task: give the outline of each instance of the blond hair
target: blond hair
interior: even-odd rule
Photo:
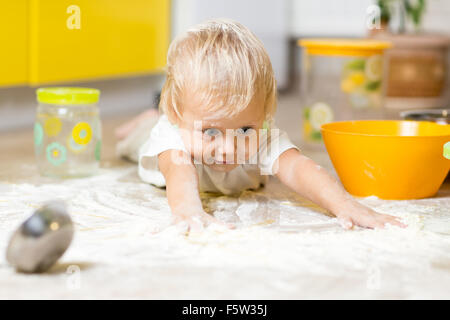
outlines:
[[[267,120],[271,119],[276,109],[276,83],[270,59],[261,41],[246,27],[236,22],[223,19],[215,19],[195,26],[176,38],[170,45],[167,60],[167,77],[161,93],[160,109],[167,115],[172,122],[177,118],[181,120],[183,109],[183,98],[186,94],[186,89],[189,88],[190,94],[195,93],[202,107],[220,116],[233,116],[245,109],[256,94],[263,93],[265,98],[264,107]]]

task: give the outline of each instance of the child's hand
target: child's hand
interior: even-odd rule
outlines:
[[[220,221],[205,212],[201,212],[198,214],[174,214],[174,224],[182,227],[183,229],[186,228],[186,233],[193,232],[199,232],[203,231],[204,227],[214,224],[227,228],[232,229],[234,228],[234,225],[227,224]]]
[[[230,228],[235,227],[219,221],[204,211],[198,190],[198,177],[196,169],[192,162],[190,155],[185,152],[178,150],[167,150],[158,155],[158,165],[166,180],[166,189],[169,205],[173,214],[175,224],[183,229],[185,233],[194,232],[200,232],[207,226],[214,224]],[[172,159],[185,159],[181,163],[175,162]]]
[[[342,224],[344,228],[349,229],[356,225],[369,228],[383,228],[385,224],[389,224],[401,227],[407,227],[395,217],[378,213],[354,200],[341,186],[336,179],[329,174],[325,170],[310,159],[302,155],[296,149],[289,149],[280,155],[277,177],[285,184],[301,195],[311,200],[334,214]]]
[[[353,200],[347,200],[346,204],[339,209],[335,212],[333,212],[337,217],[342,226],[346,229],[351,229],[355,225],[362,227],[371,228],[384,228],[386,224],[390,224],[404,228],[408,226],[398,221],[398,218],[390,215],[384,214],[379,213]]]

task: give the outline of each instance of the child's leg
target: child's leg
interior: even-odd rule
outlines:
[[[158,116],[159,114],[157,109],[151,109],[142,113],[135,118],[125,123],[118,127],[115,131],[116,138],[120,140],[125,139],[141,122]]]
[[[116,136],[119,140],[116,146],[116,155],[119,157],[125,158],[135,162],[139,162],[139,151],[141,147],[149,138],[152,129],[156,124],[159,118],[158,111],[154,109],[152,109],[141,114],[134,119],[117,128],[116,132]]]

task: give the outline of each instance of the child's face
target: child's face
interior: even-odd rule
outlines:
[[[196,162],[200,162],[215,170],[227,172],[235,168],[240,164],[247,163],[250,157],[258,151],[259,141],[259,130],[262,129],[265,118],[264,105],[264,99],[262,95],[255,95],[248,106],[243,111],[232,117],[219,117],[212,112],[207,110],[200,105],[194,94],[189,96],[187,100],[183,105],[183,111],[182,118],[178,123],[185,146],[190,152]]]

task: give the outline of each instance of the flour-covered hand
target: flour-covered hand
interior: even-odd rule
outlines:
[[[388,224],[404,228],[408,226],[399,221],[397,217],[385,214],[379,213],[363,205],[352,199],[347,201],[344,206],[341,207],[334,212],[342,226],[346,229],[351,229],[354,225],[367,228],[372,228],[377,229],[384,228]]]
[[[181,228],[184,232],[188,233],[192,232],[194,233],[203,232],[204,228],[214,224],[226,228],[233,229],[234,225],[224,223],[215,218],[209,214],[205,212],[201,212],[196,214],[174,214],[174,219],[173,223]]]

